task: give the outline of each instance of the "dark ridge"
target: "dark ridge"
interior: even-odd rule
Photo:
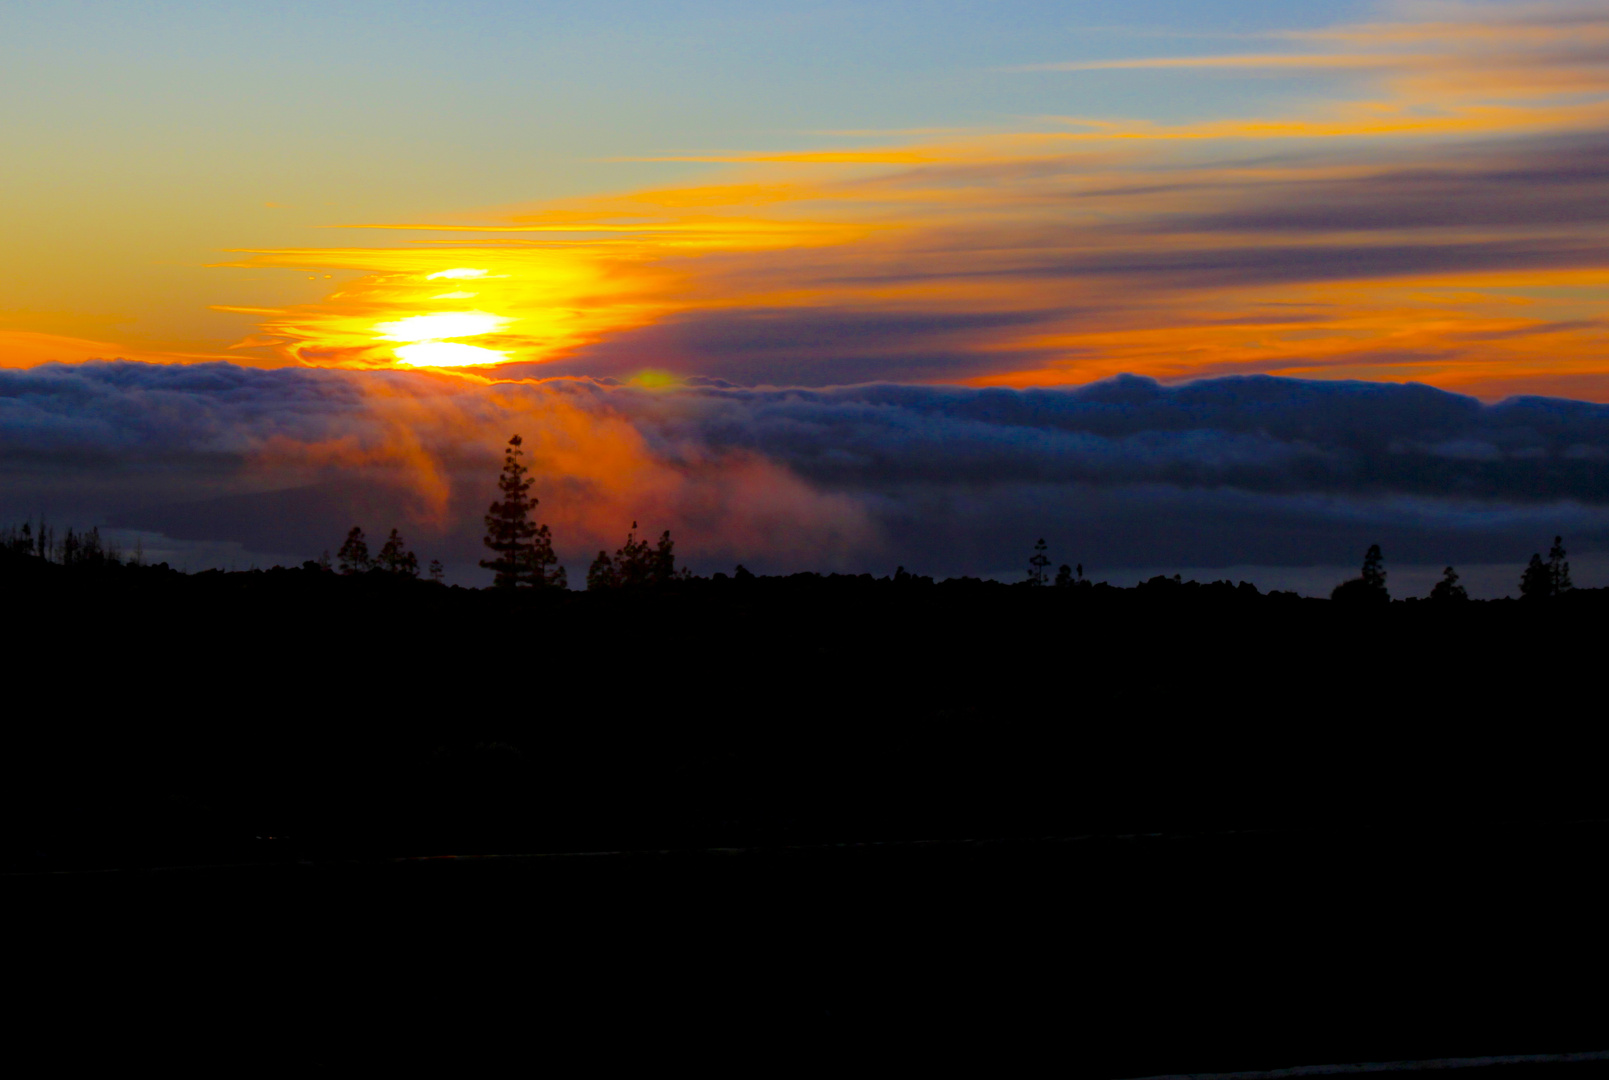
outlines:
[[[344,576],[318,567],[185,575],[165,568],[7,558],[0,566],[10,700],[0,761],[7,917],[40,960],[11,966],[31,1003],[12,1012],[18,1031],[83,1016],[139,1017],[137,1036],[98,1037],[85,1054],[354,1074],[376,1064],[461,1072],[581,1058],[641,1071],[684,1060],[751,1075],[797,1064],[822,1073],[850,1061],[1012,1076],[1058,1061],[1071,1075],[1102,1078],[1593,1050],[1602,1038],[1601,1002],[1579,984],[1604,961],[1601,872],[1609,813],[1604,730],[1590,694],[1609,597],[1582,589],[1545,601],[1341,603],[1259,593],[1253,586],[1157,579],[1135,589],[819,575],[729,576],[591,591],[460,589],[381,572]],[[1601,1065],[1564,1063],[1495,1069],[1492,1080],[1572,1080]]]

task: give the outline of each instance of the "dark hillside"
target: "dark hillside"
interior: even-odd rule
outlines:
[[[678,582],[658,589],[511,593],[303,570],[185,576],[153,568],[75,568],[26,561],[7,573],[6,853],[10,912],[41,950],[36,1001],[140,1018],[138,1035],[102,1048],[212,1064],[249,1058],[297,1069],[583,1061],[633,1067],[685,1060],[748,1072],[848,1061],[1020,1073],[1047,1059],[1073,1077],[1601,1049],[1601,1001],[1577,977],[1602,961],[1603,733],[1591,692],[1606,604],[1590,591],[1545,603],[1347,605],[1164,581],[1132,591],[814,577]],[[1588,1075],[1587,1064],[1484,1070],[1492,1078]]]
[[[238,859],[279,847],[305,854],[412,854],[988,837],[1406,822],[1561,820],[1609,815],[1596,771],[1605,738],[1598,714],[1570,690],[1597,670],[1607,598],[1585,589],[1546,603],[1395,604],[1367,610],[1250,589],[1159,581],[1137,589],[1009,587],[985,582],[816,577],[693,580],[655,589],[552,593],[449,589],[422,582],[295,570],[186,576],[151,568],[69,569],[25,559],[7,579],[8,657],[20,708],[13,712],[12,866]]]

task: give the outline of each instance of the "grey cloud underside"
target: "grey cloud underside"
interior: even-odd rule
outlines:
[[[13,520],[46,509],[59,519],[108,520],[191,539],[230,540],[309,557],[332,545],[352,521],[407,523],[415,501],[383,468],[355,467],[308,478],[247,467],[251,452],[271,439],[364,441],[387,424],[387,396],[364,393],[365,382],[450,398],[462,414],[475,417],[494,393],[525,400],[532,418],[551,400],[633,424],[658,456],[673,463],[740,452],[779,463],[818,488],[856,500],[877,526],[878,538],[837,568],[886,570],[896,560],[935,573],[990,572],[1015,565],[1031,539],[1046,534],[1060,557],[1094,566],[1350,563],[1367,543],[1382,542],[1393,559],[1432,561],[1521,561],[1558,530],[1584,551],[1609,538],[1609,406],[1524,397],[1490,405],[1423,386],[1234,376],[1171,387],[1131,376],[1073,389],[1014,390],[884,384],[815,389],[747,389],[706,385],[654,391],[571,378],[490,388],[420,373],[245,369],[220,364],[180,367],[115,363],[0,372],[0,513]],[[472,560],[506,415],[486,406],[484,432],[430,449],[455,481],[449,527],[434,534],[443,558]],[[546,499],[583,498],[584,491],[559,476],[541,480]],[[744,556],[755,567],[768,567],[765,551]]]
[[[132,454],[144,460],[160,460],[165,453],[212,454],[233,458],[276,435],[303,440],[318,439],[338,418],[350,415],[362,403],[362,389],[343,373],[305,369],[262,370],[226,364],[172,365],[97,362],[78,366],[51,364],[27,370],[0,369],[0,459],[9,464],[28,459],[64,460],[72,456],[115,457]]]
[[[870,311],[836,307],[728,310],[682,314],[648,327],[618,335],[581,353],[572,360],[519,367],[520,373],[543,379],[558,373],[620,378],[649,367],[725,380],[741,385],[832,386],[878,379],[919,381],[942,380],[958,372],[985,373],[1070,355],[1066,349],[986,352],[988,343],[1002,331],[1019,330],[1065,316],[1068,312],[946,313],[911,311]]]
[[[1076,362],[1079,348],[1015,348],[1037,336],[1068,341],[1081,331],[1133,325],[1135,314],[1180,295],[1229,289],[1258,290],[1313,283],[1601,268],[1609,264],[1609,135],[1437,144],[1433,157],[1395,147],[1341,157],[1329,152],[1297,152],[1174,170],[1153,183],[1090,188],[1086,165],[1077,155],[1039,162],[930,167],[875,181],[899,188],[961,184],[982,191],[1017,192],[1038,215],[1032,226],[1007,220],[980,225],[937,226],[883,244],[810,254],[778,265],[738,256],[706,258],[746,287],[819,288],[825,296],[866,290],[969,283],[997,291],[1022,286],[1024,311],[959,312],[839,301],[809,307],[692,310],[583,349],[554,365],[527,369],[533,377],[556,374],[620,377],[648,367],[754,385],[830,386],[873,381],[942,382]],[[1576,320],[1498,334],[1591,330],[1596,324]],[[1441,355],[1397,357],[1378,351],[1367,354],[1372,363],[1437,359]],[[1452,333],[1446,351],[1483,338]],[[1035,189],[1025,194],[1014,185],[1031,179]]]
[[[1449,156],[1454,165],[1386,167],[1342,178],[1251,183],[1229,188],[1214,185],[1215,197],[1231,205],[1213,212],[1167,215],[1153,224],[1156,231],[1280,231],[1311,232],[1429,229],[1468,226],[1486,230],[1560,225],[1572,229],[1609,222],[1609,202],[1603,195],[1609,184],[1609,141],[1599,134],[1565,140],[1515,140],[1498,147],[1473,147]]]
[[[1060,178],[1065,189],[1040,204],[1098,209],[1102,217],[1058,224],[1049,216],[1039,229],[1022,235],[954,230],[920,261],[833,277],[840,283],[989,276],[1146,279],[1163,288],[1383,277],[1439,271],[1557,268],[1604,265],[1609,243],[1600,228],[1609,220],[1609,135],[1595,134],[1438,146],[1434,160],[1410,161],[1400,151],[1375,162],[1302,153],[1223,163],[1232,180],[1212,169],[1139,184],[1086,186],[1077,157],[1036,166],[1050,185]],[[972,182],[1018,178],[1010,165],[973,166]],[[1145,200],[1160,194],[1190,200],[1201,208],[1185,211],[1153,207]],[[1213,234],[1240,234],[1234,244],[1213,244]],[[1286,177],[1259,179],[1260,166]]]
[[[1598,267],[1609,263],[1609,241],[1587,237],[1374,243],[1355,242],[1174,247],[1148,251],[1125,247],[1122,251],[1094,252],[1072,249],[1012,259],[1009,264],[933,271],[914,269],[868,277],[841,277],[833,280],[841,284],[868,284],[874,281],[935,281],[949,279],[1130,279],[1160,288],[1189,290],[1244,286],[1386,278],[1434,273],[1463,273],[1485,270],[1530,270]]]
[[[1308,381],[1259,376],[1222,378],[1167,388],[1149,379],[1126,376],[1076,389],[980,389],[886,384],[814,391],[704,390],[715,405],[698,413],[702,437],[714,446],[750,446],[816,480],[834,484],[919,483],[1076,482],[1100,485],[1150,483],[1274,492],[1404,494],[1532,502],[1567,499],[1609,503],[1609,407],[1556,399],[1518,398],[1492,406],[1420,385]]]

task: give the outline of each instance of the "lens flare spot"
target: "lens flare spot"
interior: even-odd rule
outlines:
[[[671,372],[649,369],[645,369],[632,375],[628,381],[630,385],[653,389],[682,385],[683,381],[681,377]]]
[[[415,316],[394,321],[376,324],[374,328],[384,340],[407,342],[420,342],[451,338],[469,337],[496,331],[513,320],[480,311],[454,313],[437,313]]]
[[[461,343],[436,341],[424,341],[400,346],[393,350],[399,364],[414,367],[454,367],[496,365],[507,361],[509,354],[505,352]]]

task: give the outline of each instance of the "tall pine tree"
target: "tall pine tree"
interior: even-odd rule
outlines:
[[[517,434],[510,437],[498,483],[502,498],[491,504],[484,519],[487,532],[482,541],[495,554],[492,559],[480,561],[480,566],[494,571],[494,586],[505,588],[530,587],[567,587],[566,571],[556,563],[549,526],[536,526],[529,517],[540,501],[529,494],[533,481],[526,477],[528,470],[523,461],[522,438]]]
[[[1523,572],[1519,587],[1522,599],[1535,600],[1545,600],[1553,594],[1553,577],[1552,572],[1539,553],[1533,553],[1527,566]]]
[[[1435,601],[1467,601],[1469,597],[1466,588],[1459,583],[1459,576],[1453,567],[1449,566],[1444,569],[1443,577],[1432,589],[1428,599]]]
[[[1550,550],[1547,563],[1552,595],[1559,596],[1573,588],[1569,564],[1566,560],[1567,552],[1563,545],[1561,536],[1555,536],[1553,544]]]
[[[337,554],[341,571],[345,576],[367,572],[373,565],[365,535],[360,526],[353,525]]]
[[[1364,557],[1360,576],[1341,583],[1332,590],[1331,600],[1352,603],[1388,603],[1390,599],[1386,584],[1386,575],[1381,548],[1377,543],[1370,546]]]
[[[419,575],[418,559],[414,552],[406,548],[405,542],[397,529],[393,528],[375,560],[376,565],[389,573],[416,579]]]
[[[1047,576],[1047,569],[1051,562],[1047,554],[1047,542],[1041,537],[1034,547],[1034,554],[1029,560],[1030,568],[1028,572],[1026,584],[1033,586],[1041,586],[1045,584]]]

